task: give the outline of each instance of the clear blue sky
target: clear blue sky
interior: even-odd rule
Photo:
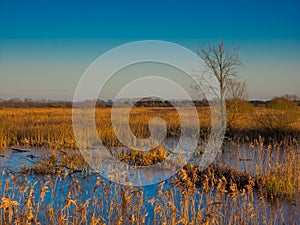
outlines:
[[[240,76],[248,83],[249,99],[265,99],[286,94],[296,94],[300,97],[300,25],[300,4],[298,0],[276,1],[260,1],[256,0],[248,1],[173,1],[169,0],[161,1],[85,1],[81,0],[63,1],[54,0],[50,1],[40,0],[17,1],[13,0],[0,0],[0,98],[24,97],[59,99],[71,99],[78,81],[85,70],[98,56],[111,48],[130,41],[149,39],[155,39],[175,42],[197,52],[200,46],[204,46],[209,43],[215,43],[221,38],[229,49],[239,44],[241,56],[245,65],[240,71]]]

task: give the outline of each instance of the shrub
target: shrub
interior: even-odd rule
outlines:
[[[296,122],[298,116],[297,115],[297,104],[286,98],[282,97],[278,97],[271,100],[271,101],[267,103],[267,108],[271,109],[266,113],[263,113],[257,116],[257,120],[256,120],[259,127],[265,130],[267,130],[276,132],[280,132],[287,131],[290,127],[291,129],[290,125]]]
[[[295,110],[297,108],[297,104],[294,102],[286,98],[282,97],[275,97],[277,98],[273,98],[270,102],[267,103],[267,107],[271,109],[282,110]]]
[[[234,98],[226,101],[227,121],[227,126],[229,129],[233,127],[237,126],[246,121],[248,121],[244,119],[246,118],[254,112],[254,108],[248,101],[236,98]]]

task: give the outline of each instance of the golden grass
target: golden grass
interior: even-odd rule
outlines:
[[[299,194],[300,171],[299,164],[299,159],[295,151],[291,151],[287,161],[261,173],[254,177],[248,174],[237,172],[229,168],[212,167],[202,173],[189,165],[178,173],[177,180],[174,184],[180,191],[179,197],[176,188],[166,188],[161,185],[156,198],[146,203],[142,197],[145,193],[140,188],[115,186],[108,187],[106,182],[98,179],[93,190],[88,190],[93,198],[86,201],[79,197],[82,192],[82,187],[74,181],[58,211],[55,205],[55,178],[63,181],[65,172],[71,173],[83,170],[87,167],[86,163],[80,155],[64,155],[59,159],[54,155],[47,159],[42,160],[32,168],[25,168],[24,172],[31,172],[44,175],[49,174],[55,175],[40,186],[40,197],[37,202],[33,200],[37,194],[34,190],[35,184],[25,179],[23,183],[13,174],[2,182],[4,192],[1,192],[0,215],[2,224],[38,224],[41,218],[45,219],[48,224],[144,224],[148,213],[145,209],[145,204],[152,204],[154,215],[153,224],[244,224],[269,224],[285,222],[283,218],[267,214],[265,210],[254,208],[253,190],[258,189],[267,196],[274,198],[285,198],[292,199]],[[72,110],[59,108],[39,109],[23,109],[5,108],[0,111],[0,147],[5,148],[9,146],[36,147],[43,147],[51,149],[77,149],[72,128]],[[180,121],[177,112],[171,108],[133,108],[130,117],[130,125],[133,133],[140,138],[147,138],[149,134],[148,123],[154,117],[161,117],[167,122],[167,137],[178,137],[180,133]],[[110,117],[111,113],[111,108],[96,108],[96,122],[99,136],[105,145],[109,147],[121,146],[112,128]],[[119,160],[134,165],[150,165],[166,159],[166,151],[161,147],[145,154],[134,150],[127,151],[118,155]],[[265,139],[259,136],[262,129],[257,121],[270,113],[270,109],[262,108],[255,108],[255,112],[242,119],[240,123],[230,128],[238,130],[255,131],[260,140],[255,140],[256,135],[249,141],[250,145],[256,145],[263,148]],[[210,111],[208,107],[198,107],[202,137],[208,134],[210,123]],[[298,108],[297,119],[285,129],[300,131],[299,108]],[[44,198],[48,190],[52,191],[51,203],[45,203]],[[295,145],[299,145],[299,140],[294,138],[290,141]],[[261,208],[267,207],[266,203],[262,202]],[[284,143],[278,140],[281,146],[287,147]],[[201,202],[195,203],[195,195]],[[199,186],[204,192],[199,191]],[[214,188],[217,192],[213,193]]]
[[[81,154],[77,151],[73,151],[69,150],[71,151],[66,152],[60,157],[58,157],[56,152],[53,152],[50,157],[41,159],[39,162],[30,167],[26,166],[23,166],[21,172],[24,174],[31,173],[41,175],[54,175],[60,173],[64,173],[69,174],[78,173],[82,175],[83,175],[87,174],[88,170],[88,164]]]
[[[192,185],[187,185],[186,179],[189,175],[179,174],[179,180],[175,184],[170,186],[162,182],[158,186],[155,197],[148,198],[142,187],[124,186],[107,182],[98,177],[96,181],[90,184],[90,188],[84,189],[79,180],[73,179],[68,179],[62,174],[52,177],[48,177],[42,182],[29,181],[24,177],[18,177],[13,174],[7,174],[3,170],[2,177],[0,203],[0,224],[51,224],[56,225],[99,224],[137,224],[141,225],[150,224],[160,225],[162,224],[169,225],[187,224],[191,225],[226,224],[261,224],[265,225],[274,224],[295,224],[297,219],[296,215],[291,213],[288,217],[284,217],[280,207],[276,210],[269,207],[268,203],[263,199],[255,200],[254,193],[255,183],[252,179],[242,188],[230,178],[235,176],[231,173],[228,177],[215,169],[211,168],[201,178],[199,185],[200,189]],[[61,189],[56,189],[58,183],[66,185],[66,192],[62,194]],[[152,220],[147,221],[152,213]],[[190,168],[189,172],[196,171]],[[50,202],[44,199],[51,198]],[[83,196],[90,196],[88,199]]]
[[[5,148],[9,146],[38,147],[45,147],[51,149],[76,148],[76,143],[74,137],[72,126],[72,109],[66,108],[46,108],[41,109],[37,108],[5,108],[0,111],[0,148]],[[178,114],[174,108],[133,108],[130,115],[130,126],[134,135],[140,138],[146,138],[150,135],[148,127],[150,119],[154,117],[160,117],[166,121],[167,125],[167,135],[170,137],[176,137],[180,136],[180,120]],[[265,121],[265,117],[271,114],[272,110],[260,107],[255,109],[255,112],[242,118],[239,123],[232,126],[233,134],[239,134],[236,136],[250,136],[254,133],[253,139],[258,138],[259,134],[266,132],[272,136],[277,133],[268,126],[262,127],[262,123],[259,123],[260,120]],[[117,139],[111,124],[111,108],[96,108],[96,122],[99,136],[105,146],[119,146],[123,145]],[[208,107],[199,107],[198,112],[201,130],[200,134],[202,138],[208,135],[210,124],[210,111]],[[300,107],[295,111],[296,119],[289,125],[284,126],[285,130],[289,131],[291,130],[300,133]],[[122,107],[118,110],[122,111]]]
[[[117,157],[122,162],[126,163],[130,165],[141,166],[147,166],[156,164],[166,159],[167,155],[167,150],[163,148],[162,144],[160,146],[146,152],[143,152],[135,150],[127,150],[129,151],[119,153]]]
[[[87,190],[74,178],[67,178],[65,174],[80,171],[88,166],[79,154],[67,154],[58,159],[56,155],[42,160],[31,168],[27,168],[26,172],[30,171],[34,173],[44,175],[43,181],[27,180],[27,173],[19,176],[4,171],[1,175],[0,191],[0,224],[128,224],[145,224],[150,214],[154,216],[149,224],[166,225],[189,224],[193,225],[206,224],[296,224],[297,217],[292,212],[288,219],[283,217],[282,209],[266,211],[269,206],[263,197],[258,200],[254,197],[254,190],[258,189],[264,197],[295,199],[299,195],[300,179],[299,155],[294,151],[286,149],[289,155],[284,162],[254,176],[249,174],[235,171],[227,167],[217,167],[213,165],[204,171],[199,171],[192,165],[188,165],[176,175],[176,181],[170,186],[160,183],[155,197],[148,199],[142,187],[123,186],[110,183],[99,178]],[[61,150],[71,148],[76,149],[71,119],[72,113],[71,109],[9,109],[5,108],[0,111],[0,146],[4,148],[9,146],[42,147]],[[130,123],[133,133],[140,138],[149,136],[148,123],[151,118],[159,116],[167,121],[169,137],[177,137],[180,133],[180,123],[179,118],[175,110],[171,108],[133,108],[130,117]],[[111,125],[110,116],[111,108],[97,108],[96,113],[96,120],[98,132],[105,145],[112,147],[121,145],[116,138]],[[134,150],[118,155],[119,159],[127,163],[137,165],[150,165],[166,158],[166,153],[163,148],[151,151],[146,155]],[[254,113],[243,120],[236,129],[244,130],[251,129],[260,129],[257,123],[257,116],[268,114],[268,109],[262,108],[256,108]],[[199,107],[200,124],[204,133],[210,128],[210,112],[208,107]],[[264,137],[257,140],[249,140],[250,145],[256,145],[264,150]],[[67,186],[66,193],[62,194],[57,188],[59,182]],[[300,124],[299,119],[292,124],[290,128],[300,130]],[[300,140],[294,139],[293,144],[298,145]],[[280,146],[287,147],[280,140]],[[262,167],[262,162],[258,162],[258,167]]]
[[[256,177],[257,185],[259,189],[263,191],[266,195],[272,199],[284,198],[285,199],[291,200],[295,199],[298,194],[299,196],[300,190],[300,159],[297,153],[294,149],[288,151],[287,156],[283,163],[276,162],[275,166],[262,174]]]
[[[72,126],[72,110],[67,108],[63,109],[52,108],[42,109],[35,108],[33,109],[28,109],[6,108],[0,111],[0,117],[3,121],[0,125],[0,147],[5,148],[9,146],[40,147],[45,147],[51,149],[76,148],[76,143],[74,137]],[[130,124],[133,134],[140,138],[147,138],[149,135],[148,123],[151,118],[156,117],[161,117],[166,121],[169,136],[175,137],[180,135],[180,119],[175,109],[169,108],[133,108],[130,117]],[[116,137],[111,124],[111,108],[96,108],[96,122],[99,136],[105,145],[110,146],[120,146],[121,144]],[[200,108],[199,113],[200,122],[203,129],[209,127],[210,119],[209,108]]]

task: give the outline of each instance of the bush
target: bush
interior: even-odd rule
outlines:
[[[267,108],[269,108],[268,112],[266,113],[261,114],[257,116],[257,122],[259,127],[265,130],[267,130],[275,132],[281,132],[285,131],[291,127],[289,126],[295,122],[296,122],[298,116],[297,115],[297,104],[286,98],[282,97],[278,97],[271,100],[271,101],[267,103]]]
[[[248,121],[244,119],[246,118],[254,112],[254,108],[248,101],[236,98],[228,100],[226,100],[227,122],[227,126],[229,129],[233,127],[237,126],[246,121]]]
[[[271,109],[282,110],[295,110],[297,108],[297,104],[294,102],[286,98],[282,97],[275,97],[277,98],[273,98],[270,102],[267,103],[267,107]]]

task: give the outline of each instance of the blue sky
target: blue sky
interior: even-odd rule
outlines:
[[[85,69],[100,55],[112,48],[127,42],[148,39],[155,39],[175,42],[197,52],[200,46],[204,46],[210,43],[216,43],[221,37],[228,49],[240,45],[240,54],[245,65],[240,71],[240,77],[248,83],[249,99],[265,99],[286,94],[296,94],[300,97],[300,61],[300,4],[298,0],[278,1],[136,1],[85,1],[81,0],[63,1],[28,0],[30,1],[0,0],[0,98],[24,97],[59,99],[72,99],[77,84]]]

